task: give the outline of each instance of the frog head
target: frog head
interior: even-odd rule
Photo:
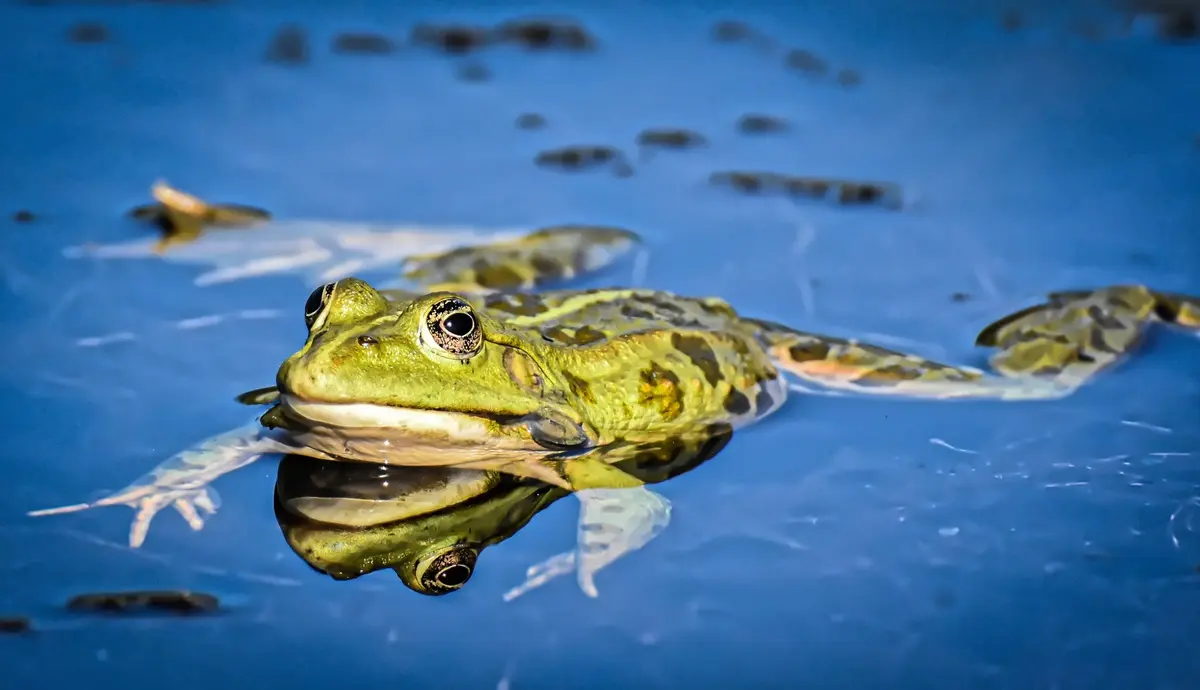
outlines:
[[[414,461],[419,464],[461,464],[462,454],[493,450],[558,452],[594,446],[595,433],[544,376],[541,348],[522,333],[512,331],[473,307],[467,296],[441,290],[414,298],[392,299],[359,279],[348,278],[316,288],[306,301],[304,319],[309,332],[304,346],[280,365],[277,376],[282,413],[299,426],[319,432],[306,441],[333,454],[346,456],[347,440],[373,439],[373,446],[425,447],[433,458]],[[375,453],[362,452],[361,460],[382,461]]]

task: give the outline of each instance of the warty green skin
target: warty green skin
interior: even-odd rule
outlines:
[[[583,450],[623,440],[679,435],[717,423],[740,427],[775,411],[786,400],[786,383],[751,328],[723,301],[686,298],[659,292],[620,289],[477,295],[436,292],[420,296],[377,290],[351,277],[327,289],[304,346],[283,363],[276,377],[284,423],[311,449],[344,459],[386,463],[401,445],[405,464],[462,464],[474,453],[491,461],[507,452],[514,458]],[[438,339],[457,347],[457,340],[429,330],[439,326],[429,315],[448,302],[473,319],[475,340],[451,353]]]

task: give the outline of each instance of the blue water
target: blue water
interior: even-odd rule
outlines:
[[[160,261],[88,261],[63,257],[65,246],[124,241],[150,232],[122,216],[159,177],[208,198],[262,205],[280,217],[499,227],[594,221],[637,229],[652,248],[644,286],[724,297],[744,311],[820,332],[875,340],[948,361],[982,365],[972,337],[986,323],[1056,290],[1130,281],[1200,295],[1200,79],[1200,43],[1165,44],[1103,3],[1030,4],[1020,31],[1003,30],[1001,12],[1020,3],[885,2],[658,5],[628,2],[568,6],[492,3],[226,3],[204,6],[7,3],[0,11],[0,84],[10,125],[0,132],[0,211],[33,210],[35,223],[0,222],[4,502],[0,518],[0,615],[30,615],[39,633],[0,637],[0,686],[17,689],[124,683],[124,687],[323,687],[380,682],[390,687],[529,687],[1200,688],[1200,341],[1160,330],[1135,359],[1063,401],[1017,404],[795,397],[782,413],[738,436],[717,460],[657,488],[674,502],[673,524],[659,539],[598,575],[600,599],[587,600],[568,576],[506,604],[500,597],[533,564],[572,545],[578,502],[562,499],[509,541],[487,551],[467,588],[446,598],[416,596],[386,571],[340,584],[310,570],[284,543],[272,514],[275,462],[265,461],[217,481],[224,505],[198,534],[170,511],[159,516],[142,550],[124,548],[130,511],[121,507],[32,520],[24,511],[85,500],[120,487],[178,449],[248,420],[232,395],[269,383],[279,362],[302,342],[306,281],[288,274],[196,288],[197,267]],[[491,50],[478,59],[494,76],[482,84],[455,80],[456,60],[407,46],[390,56],[332,55],[328,45],[338,31],[377,31],[402,40],[416,21],[490,22],[548,12],[574,15],[597,35],[602,49],[590,55]],[[705,184],[710,171],[740,168],[899,182],[912,204],[898,212],[739,196]],[[657,154],[624,179],[601,173],[561,174],[531,164],[538,150],[585,142],[627,146],[650,126],[691,127],[711,139],[706,149]],[[188,620],[87,618],[64,614],[61,603],[76,593],[121,588],[196,588],[222,597],[223,615]],[[753,46],[713,44],[710,26],[733,17],[863,75],[854,89],[794,74]],[[261,59],[277,27],[292,21],[308,29],[312,62],[298,68]],[[788,136],[744,138],[732,123],[752,110],[789,118]],[[280,309],[283,316],[179,330],[176,321],[246,309]],[[91,19],[109,27],[106,44],[68,42],[68,27]],[[543,131],[517,131],[512,121],[529,110],[550,120]],[[80,348],[80,338],[129,331],[133,339]],[[619,270],[584,282],[596,285],[630,280]]]

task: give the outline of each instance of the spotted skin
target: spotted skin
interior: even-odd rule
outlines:
[[[1123,285],[1088,291],[1080,290],[1051,293],[1045,303],[1019,311],[984,328],[977,337],[976,345],[998,348],[988,361],[995,370],[1010,378],[1034,378],[1054,381],[1071,390],[1083,385],[1101,371],[1113,366],[1133,352],[1142,341],[1146,328],[1158,320],[1186,328],[1197,328],[1197,298],[1167,293],[1159,293],[1139,285]]]

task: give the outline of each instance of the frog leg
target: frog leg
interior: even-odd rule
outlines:
[[[581,503],[575,549],[551,557],[528,568],[524,582],[505,593],[504,600],[510,601],[556,577],[574,572],[578,586],[589,597],[596,598],[599,594],[594,581],[597,572],[629,553],[645,546],[669,525],[671,505],[668,499],[648,489],[641,481],[608,463],[584,457],[559,461],[558,470],[573,488]]]
[[[243,426],[207,439],[196,446],[174,455],[123,489],[93,502],[27,512],[32,517],[70,513],[105,506],[126,505],[137,510],[129,535],[129,547],[138,549],[143,543],[154,515],[168,506],[175,508],[194,530],[201,530],[205,521],[201,514],[213,515],[219,506],[219,496],[208,486],[218,477],[250,464],[266,453],[288,452],[291,448],[269,431],[255,423]]]
[[[765,347],[776,366],[807,383],[814,384],[820,389],[867,394],[933,399],[990,399],[1013,400],[1061,398],[1072,390],[1052,380],[990,376],[977,368],[944,364],[921,357],[854,340],[801,332],[773,322],[744,318],[758,340]]]
[[[445,252],[407,257],[402,267],[403,279],[431,290],[441,289],[471,292],[486,292],[500,290],[527,290],[537,288],[556,280],[567,280],[605,268],[640,245],[641,240],[635,233],[617,228],[598,226],[564,225],[541,229],[518,238],[462,247]]]
[[[1136,348],[1150,322],[1169,309],[1170,304],[1144,286],[1112,286],[1095,290],[1075,290],[1050,293],[1048,302],[1009,315],[984,328],[976,338],[976,345],[998,348],[988,360],[992,368],[1005,377],[1016,380],[1051,380],[1066,389],[1074,390],[1085,384],[1103,370],[1120,362]]]

